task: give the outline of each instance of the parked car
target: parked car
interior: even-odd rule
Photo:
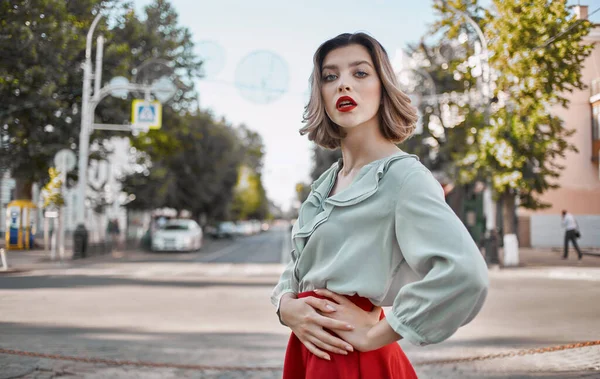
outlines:
[[[152,239],[152,251],[195,251],[201,249],[203,242],[203,231],[196,221],[187,219],[174,219],[166,222],[164,226],[156,230]]]
[[[269,230],[270,228],[270,224],[266,222],[263,222],[261,226],[261,231],[265,232]]]
[[[249,236],[253,234],[253,227],[251,222],[249,221],[239,221],[236,225],[236,234],[245,236]]]
[[[230,221],[225,221],[227,222],[222,222],[217,225],[214,229],[211,235],[215,238],[232,238],[236,236],[237,230],[235,223],[234,223]]]

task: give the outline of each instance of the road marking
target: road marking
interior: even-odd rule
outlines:
[[[560,280],[598,281],[600,281],[600,268],[578,267],[563,267],[559,268],[539,267],[533,267],[529,268],[503,269],[489,271],[489,276],[499,278],[503,277],[514,278],[553,279]]]

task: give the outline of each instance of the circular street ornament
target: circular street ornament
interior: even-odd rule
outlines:
[[[109,83],[109,86],[124,86],[129,84],[129,80],[126,78],[122,76],[119,76],[112,78]],[[125,89],[117,89],[110,92],[111,96],[124,99],[127,98],[129,90]]]
[[[202,63],[200,70],[202,78],[208,79],[212,79],[216,77],[218,73],[222,70],[225,64],[225,52],[221,45],[213,41],[201,41],[195,44],[195,49]]]
[[[161,76],[158,80],[154,81],[151,87],[151,90],[155,98],[162,103],[166,102],[174,96],[177,90],[177,88],[170,79],[165,76]]]
[[[255,51],[244,57],[237,67],[235,74],[235,84],[239,91],[242,97],[252,102],[260,104],[266,104],[271,103],[279,99],[288,90],[289,74],[287,64],[279,55],[268,51]]]
[[[76,160],[76,155],[72,150],[68,149],[62,149],[54,156],[54,163],[56,168],[61,172],[69,172],[75,168]]]

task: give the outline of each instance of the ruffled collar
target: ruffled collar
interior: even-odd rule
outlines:
[[[369,163],[361,168],[351,184],[347,188],[332,196],[327,198],[334,184],[339,171],[343,166],[343,161],[341,158],[335,163],[331,167],[323,176],[313,183],[312,187],[313,193],[318,197],[319,202],[323,202],[338,206],[347,206],[355,204],[369,197],[377,191],[381,179],[392,162],[410,157],[419,160],[417,156],[401,151],[392,155]]]
[[[343,165],[342,159],[335,163],[312,184],[310,195],[299,211],[298,219],[292,230],[292,238],[296,252],[300,254],[303,250],[307,240],[319,225],[327,221],[334,207],[345,207],[354,205],[367,199],[377,192],[381,178],[385,175],[391,163],[397,160],[409,158],[418,159],[418,157],[404,152],[399,152],[385,158],[374,161],[362,167],[352,183],[342,191],[328,198],[326,197],[331,191],[338,173]]]

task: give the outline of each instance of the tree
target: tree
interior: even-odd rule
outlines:
[[[313,168],[311,172],[311,177],[313,181],[319,178],[323,172],[330,168],[332,164],[342,157],[341,149],[331,150],[319,147],[316,143],[313,147]]]
[[[155,0],[151,4],[144,8],[143,17],[139,16],[132,10],[117,19],[119,24],[110,31],[110,42],[106,46],[103,68],[103,77],[108,78],[119,75],[126,76],[132,81],[142,84],[150,84],[160,77],[165,76],[175,83],[178,89],[174,97],[165,104],[177,111],[188,111],[194,109],[197,102],[197,94],[194,87],[194,81],[200,77],[201,62],[194,52],[193,37],[188,29],[179,25],[177,12],[167,0]],[[107,98],[98,105],[97,117],[104,122],[123,124],[130,121],[130,102],[112,98]],[[163,124],[169,124],[172,113],[164,113]],[[96,132],[97,137],[105,136],[107,132]],[[144,93],[137,93],[137,97],[143,97]]]
[[[591,46],[583,43],[582,38],[590,32],[590,23],[586,20],[578,20],[570,13],[565,1],[493,0],[491,8],[482,10],[475,0],[437,2],[435,6],[442,18],[439,24],[451,25],[446,37],[455,37],[460,29],[453,9],[448,6],[468,12],[480,12],[475,15],[489,42],[490,65],[496,77],[494,95],[499,99],[492,109],[489,122],[467,130],[466,138],[474,142],[463,152],[456,155],[462,181],[469,181],[478,176],[491,177],[494,189],[504,206],[504,230],[506,234],[515,233],[513,214],[515,195],[519,197],[521,206],[532,209],[542,208],[550,205],[539,201],[539,195],[549,189],[558,187],[553,180],[558,177],[563,167],[557,163],[557,157],[564,157],[565,152],[576,149],[567,139],[573,132],[565,129],[562,121],[550,113],[550,107],[554,105],[568,106],[566,94],[576,89],[582,89],[581,72],[583,61],[591,53]]]
[[[116,8],[116,1],[84,0],[80,1],[40,0],[17,0],[0,2],[0,46],[3,56],[0,66],[0,126],[2,130],[2,153],[0,157],[0,167],[10,170],[17,182],[16,198],[31,199],[31,183],[47,181],[50,163],[55,153],[62,148],[77,148],[82,71],[81,65],[85,50],[85,36],[96,13]],[[105,30],[105,24],[100,24],[98,30]]]
[[[476,79],[468,71],[458,74],[457,70],[465,60],[471,49],[467,46],[459,44],[452,44],[447,41],[442,40],[429,44],[422,40],[418,45],[409,45],[406,51],[408,57],[414,62],[417,67],[401,71],[399,80],[403,91],[412,95],[416,101],[415,106],[419,109],[421,130],[400,145],[404,150],[418,156],[423,164],[431,170],[451,177],[455,176],[455,166],[453,155],[464,148],[463,130],[468,124],[463,122],[467,115],[472,114],[471,104],[465,100],[476,85]]]
[[[242,150],[235,130],[229,125],[216,122],[209,113],[201,112],[197,114],[187,114],[183,116],[171,115],[172,123],[159,133],[150,132],[133,141],[133,145],[140,153],[138,157],[139,172],[124,178],[124,191],[136,194],[136,199],[127,205],[134,209],[152,209],[162,207],[169,207],[179,210],[189,210],[197,220],[203,213],[211,220],[227,218],[229,205],[233,196],[233,188],[238,179],[238,170],[243,158]]]
[[[269,202],[267,198],[265,190],[262,184],[262,172],[264,153],[264,146],[261,136],[257,133],[248,129],[243,123],[238,129],[238,137],[242,146],[243,162],[239,168],[238,179],[235,189],[235,193],[230,213],[232,218],[237,219],[267,219],[269,212]]]
[[[197,99],[192,82],[199,76],[200,62],[194,54],[192,36],[188,29],[178,26],[176,12],[166,0],[157,0],[144,9],[145,18],[141,19],[131,10],[125,9],[131,5],[126,3],[119,7],[117,0],[90,0],[65,2],[56,0],[20,1],[0,3],[0,22],[3,26],[0,44],[4,58],[0,67],[0,97],[3,101],[0,110],[0,121],[2,136],[0,167],[8,169],[17,180],[17,198],[31,198],[31,185],[35,182],[45,182],[54,154],[62,148],[78,149],[81,96],[83,71],[81,65],[84,59],[86,35],[96,14],[101,11],[106,14],[96,29],[95,35],[104,34],[106,40],[103,63],[103,79],[120,75],[132,78],[130,74],[136,74],[138,82],[150,83],[164,74],[177,83],[179,89],[169,104],[178,111],[191,108]],[[124,124],[130,119],[129,102],[107,97],[98,105],[95,117],[97,122]],[[115,132],[97,131],[91,135],[90,143],[111,137]],[[168,115],[173,113],[165,112],[164,123],[170,123]]]

